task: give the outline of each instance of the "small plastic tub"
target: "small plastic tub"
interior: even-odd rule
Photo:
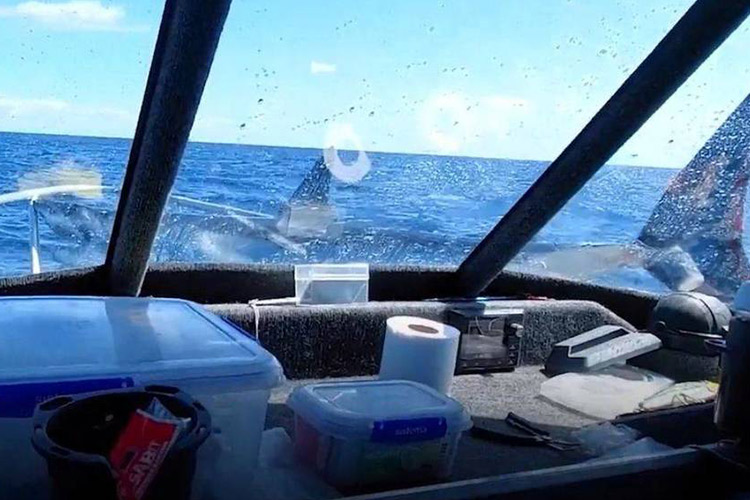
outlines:
[[[450,476],[458,443],[463,432],[471,427],[470,418],[460,403],[422,384],[401,380],[384,381],[340,382],[311,384],[297,389],[291,394],[287,403],[295,412],[295,453],[299,460],[314,467],[331,485],[344,488],[383,484],[424,482],[431,479],[441,479]]]
[[[310,265],[296,265],[294,269],[295,279],[295,296],[300,304],[338,304],[359,303],[368,302],[369,270],[369,264],[312,264]]]

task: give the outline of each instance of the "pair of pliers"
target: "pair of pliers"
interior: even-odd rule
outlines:
[[[502,422],[513,430],[504,430],[493,425],[491,429],[488,425],[483,425],[479,419],[475,419],[475,424],[471,431],[471,435],[478,438],[506,444],[532,446],[546,446],[559,451],[566,451],[575,449],[579,447],[579,443],[553,438],[547,431],[536,426],[527,420],[511,412],[510,412]]]

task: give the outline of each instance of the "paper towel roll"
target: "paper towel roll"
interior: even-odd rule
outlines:
[[[460,332],[454,327],[422,318],[403,316],[396,316],[388,319],[379,375],[380,379],[389,380],[398,379],[415,381],[429,386],[445,394],[449,392],[455,368],[460,336]]]

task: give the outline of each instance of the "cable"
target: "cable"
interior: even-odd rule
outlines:
[[[255,336],[258,341],[262,343],[260,337],[260,311],[259,306],[270,306],[277,305],[275,306],[288,305],[298,305],[299,301],[296,297],[286,297],[288,298],[265,299],[252,299],[248,301],[248,305],[252,308],[253,313]]]

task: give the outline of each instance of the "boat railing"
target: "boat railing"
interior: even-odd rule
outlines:
[[[41,199],[63,194],[75,194],[84,195],[88,193],[97,193],[104,190],[113,192],[116,188],[92,184],[68,184],[23,190],[10,193],[0,194],[0,205],[21,201],[27,201],[28,207],[30,268],[32,274],[38,274],[42,272],[41,258],[38,203]],[[174,194],[170,196],[170,201],[183,205],[202,209],[219,210],[257,219],[274,219],[271,215],[265,213],[243,209],[227,205],[199,200],[185,196]]]

